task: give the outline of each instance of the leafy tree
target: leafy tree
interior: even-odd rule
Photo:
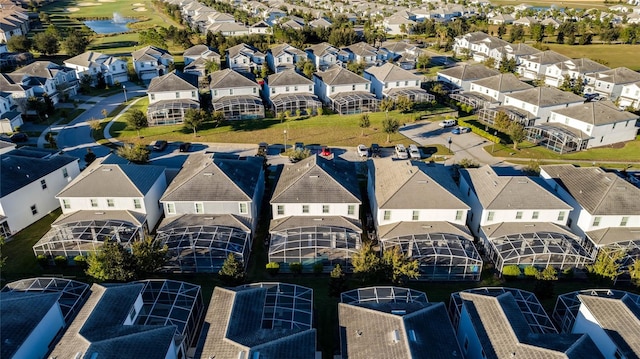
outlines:
[[[558,279],[557,275],[557,271],[554,267],[549,266],[544,269],[545,270],[539,271],[536,275],[536,279],[540,280],[549,281],[556,280]]]
[[[363,61],[358,62],[354,61],[350,61],[347,65],[347,69],[350,71],[362,76],[366,67],[366,63]]]
[[[233,253],[229,253],[228,257],[225,260],[222,267],[218,273],[222,281],[226,284],[230,286],[236,286],[241,284],[244,282],[246,273],[243,264],[239,261],[237,259]]]
[[[371,123],[370,124],[369,114],[367,113],[362,113],[359,120],[359,126],[362,130],[361,136],[364,136],[364,131],[365,129],[370,127]]]
[[[447,95],[447,92],[443,85],[441,83],[437,83],[431,87],[431,89],[430,91],[438,97],[443,97]]]
[[[573,83],[571,90],[574,94],[580,95],[583,94],[585,85],[584,82],[584,80],[580,75]]]
[[[45,32],[36,34],[33,38],[33,45],[36,50],[41,53],[47,55],[52,55],[58,53],[59,49],[59,43],[58,39],[55,35]]]
[[[0,235],[0,271],[6,264],[7,257],[5,256],[4,255],[4,250],[3,252],[6,242],[5,237]]]
[[[220,70],[220,64],[217,62],[212,60],[208,60],[205,64],[205,70],[207,74]]]
[[[524,29],[522,25],[514,25],[511,27],[510,34],[510,38],[511,42],[515,42],[517,41],[524,40],[524,33],[525,35]]]
[[[506,131],[512,122],[509,118],[506,112],[502,111],[498,111],[494,119],[494,126],[499,129],[503,131]]]
[[[416,64],[419,70],[420,69],[425,70],[428,66],[430,62],[430,57],[426,54],[422,54],[418,56],[416,60]]]
[[[85,93],[86,93],[90,92],[91,88],[92,80],[91,76],[90,76],[86,74],[80,78],[80,92]]]
[[[7,46],[10,52],[27,52],[31,49],[32,43],[26,36],[22,35],[12,36],[7,42]]]
[[[369,242],[364,242],[360,249],[352,255],[351,262],[353,268],[353,272],[356,277],[360,279],[363,283],[367,283],[375,281],[378,278],[381,265],[381,260],[377,253],[374,250],[372,246]]]
[[[536,267],[532,266],[528,266],[524,268],[524,273],[526,277],[537,277],[540,273],[540,272]]]
[[[517,265],[508,265],[503,267],[502,271],[502,275],[506,277],[517,277],[521,275],[522,273],[520,269]]]
[[[403,96],[399,96],[396,100],[395,105],[402,113],[410,112],[413,107],[413,103],[407,96],[401,95]]]
[[[419,272],[418,270],[419,266],[418,260],[412,260],[405,255],[401,250],[399,246],[395,246],[390,249],[384,251],[381,262],[385,276],[393,283],[397,285],[401,285],[408,279],[414,279],[418,278]]]
[[[41,117],[46,113],[47,107],[47,106],[44,101],[34,96],[27,98],[27,108],[30,110],[35,111],[38,116]]]
[[[81,255],[76,255],[73,259],[75,264],[77,267],[82,269],[85,270],[87,269],[87,259],[85,256]]]
[[[492,57],[487,57],[483,63],[487,68],[489,68],[494,69],[496,66],[496,60]]]
[[[139,43],[142,44],[152,45],[161,48],[167,48],[166,42],[164,37],[154,28],[149,28],[151,29],[139,31]]]
[[[148,127],[148,120],[146,115],[142,111],[137,109],[134,109],[127,112],[126,118],[127,124],[129,129],[137,131],[138,138],[140,138],[140,129]]]
[[[390,135],[393,134],[397,133],[400,127],[400,124],[398,120],[393,118],[385,118],[382,123],[383,127],[383,131],[387,134],[387,143],[391,142],[390,141]]]
[[[126,144],[123,146],[118,148],[116,152],[118,155],[134,163],[148,163],[149,159],[150,152],[146,145],[140,144],[133,145],[131,144]]]
[[[526,131],[524,127],[524,126],[517,122],[514,121],[509,125],[508,132],[510,138],[513,143],[513,147],[516,151],[518,148],[518,144],[523,141],[526,137]]]
[[[380,110],[385,112],[385,117],[388,118],[388,111],[393,110],[394,104],[393,100],[392,99],[387,97],[388,98],[384,98],[379,104],[379,108]]]
[[[92,148],[87,148],[87,152],[84,157],[85,162],[87,166],[91,164],[96,158],[96,156],[91,149]]]
[[[329,292],[330,297],[340,297],[341,293],[347,290],[347,286],[346,279],[345,275],[341,268],[340,264],[336,264],[334,268],[330,273]]]
[[[517,67],[517,63],[515,58],[507,58],[506,54],[505,53],[502,57],[499,68],[500,73],[509,73],[509,72],[513,73],[516,71]]]
[[[631,278],[631,281],[635,286],[640,287],[640,259],[636,259],[633,263],[633,264],[629,266],[629,274]]]
[[[225,117],[224,112],[220,111],[214,111],[211,115],[211,119],[215,124],[216,129],[223,121],[224,123]]]
[[[119,243],[106,240],[100,249],[95,253],[90,254],[87,260],[88,267],[86,273],[98,281],[109,281],[126,282],[135,278],[136,271],[135,264],[135,257]]]
[[[164,266],[167,262],[168,247],[166,245],[162,246],[160,242],[154,240],[152,236],[147,236],[141,241],[137,241],[132,244],[132,252],[135,262],[136,271],[140,274],[146,274],[155,272]]]
[[[297,62],[296,65],[297,69],[303,73],[307,78],[311,79],[313,76],[313,74],[316,70],[315,65],[312,61],[308,59],[304,59],[304,60]]]
[[[533,40],[537,43],[541,43],[544,38],[545,29],[544,25],[540,24],[533,24],[530,31],[532,40]]]
[[[208,116],[206,112],[202,109],[192,109],[187,110],[184,116],[184,121],[183,121],[185,128],[193,130],[194,136],[197,136],[197,129],[206,121]]]
[[[507,28],[505,24],[503,23],[501,23],[498,28],[497,30],[497,34],[499,38],[501,38],[506,34],[507,30]]]
[[[261,78],[266,79],[269,74],[269,70],[268,66],[264,65],[261,68]]]
[[[620,261],[625,254],[622,250],[616,252],[610,249],[602,248],[599,252],[594,263],[586,267],[589,274],[599,280],[606,282],[613,282],[620,273],[620,268],[621,266]]]
[[[563,77],[563,81],[559,87],[558,88],[563,91],[571,91],[572,89],[572,82],[570,76],[567,74],[566,73]]]
[[[73,30],[68,31],[66,36],[62,44],[63,48],[69,56],[75,56],[81,54],[85,52],[87,47],[91,41],[88,36],[76,30],[72,29]]]

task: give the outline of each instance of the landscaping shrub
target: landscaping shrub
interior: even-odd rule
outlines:
[[[73,258],[75,265],[83,269],[86,269],[87,267],[87,260],[84,256],[80,255],[78,255]]]
[[[487,139],[492,142],[496,143],[500,143],[501,139],[497,136],[495,136],[486,131],[475,126],[469,123],[468,123],[461,119],[458,119],[458,125],[460,126],[467,127],[471,128],[472,132],[477,134],[482,137]]]
[[[68,264],[67,257],[63,256],[59,255],[61,256],[56,256],[54,259],[55,265],[59,268],[66,268]]]
[[[291,272],[292,273],[296,275],[301,273],[302,271],[302,264],[299,262],[293,262],[289,264],[289,268]]]
[[[45,268],[49,265],[49,258],[46,256],[42,254],[41,254],[36,257],[37,259],[38,264],[42,267]]]
[[[539,271],[536,267],[532,266],[528,266],[524,268],[524,275],[527,277],[536,277],[539,275]]]
[[[504,277],[515,278],[515,277],[519,277],[522,273],[520,269],[517,265],[510,265],[503,267],[502,273]]]
[[[274,276],[278,274],[280,267],[279,263],[277,262],[270,262],[266,264],[266,268],[267,272],[268,273],[272,276]]]

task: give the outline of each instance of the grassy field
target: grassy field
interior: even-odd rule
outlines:
[[[589,8],[603,9],[615,4],[607,5],[602,1],[598,0],[568,0],[563,1],[547,0],[536,0],[532,1],[528,1],[525,3],[532,6],[541,7],[550,7],[552,4],[559,8],[591,9]],[[513,0],[494,0],[490,2],[494,5],[509,6],[516,6],[524,2]]]
[[[637,56],[638,49],[638,45],[615,44],[611,45],[603,44],[581,45],[571,45],[549,44],[544,44],[552,50],[572,58],[580,58],[585,57],[594,60],[598,59],[606,62],[608,66],[612,68],[624,66],[636,71],[640,70],[640,57]]]

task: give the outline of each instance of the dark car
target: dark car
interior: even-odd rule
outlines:
[[[13,134],[10,138],[10,140],[15,143],[28,141],[28,135],[25,133],[18,132],[20,133],[18,133]]]
[[[167,147],[168,143],[167,141],[163,140],[158,140],[153,143],[152,147],[154,151],[162,151]]]
[[[379,157],[380,155],[380,146],[378,145],[379,144],[373,143],[370,148],[372,158],[373,157]]]
[[[179,146],[179,151],[182,152],[188,152],[191,146],[191,143],[187,142],[183,143]]]

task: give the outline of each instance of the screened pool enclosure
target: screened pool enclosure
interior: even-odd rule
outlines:
[[[313,327],[313,290],[303,286],[285,283],[273,282],[262,282],[249,284],[235,288],[239,290],[254,288],[262,288],[266,289],[266,296],[262,313],[262,329],[287,329],[308,330]]]

